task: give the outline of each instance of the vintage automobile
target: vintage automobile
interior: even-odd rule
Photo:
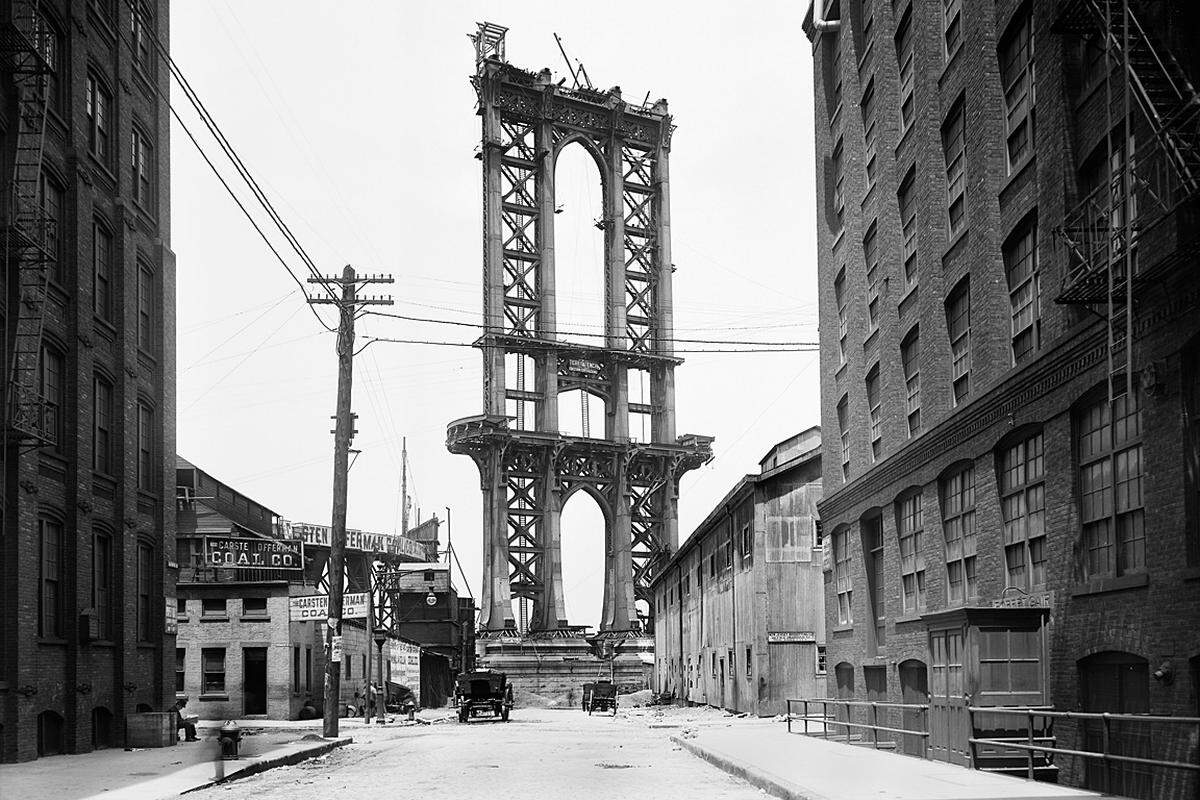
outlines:
[[[508,684],[505,673],[489,670],[482,670],[460,674],[456,680],[455,697],[458,708],[458,721],[463,724],[476,716],[488,716],[508,722],[513,703],[512,685]]]
[[[610,681],[599,681],[591,685],[590,691],[586,691],[586,708],[590,716],[596,710],[610,710],[615,717],[617,709],[617,693],[618,687]]]

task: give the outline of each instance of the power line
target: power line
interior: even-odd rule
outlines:
[[[659,338],[655,337],[655,342],[672,343],[769,346],[774,347],[783,347],[806,346],[816,347],[820,344],[816,342],[786,341],[756,341],[734,340],[702,339],[671,337]],[[495,327],[482,324],[400,314],[389,312],[366,311],[365,314],[417,322],[440,324],[486,330]],[[608,334],[576,331],[557,330],[555,334],[597,338],[607,338]]]
[[[817,352],[820,348],[814,343],[804,346],[765,348],[719,349],[714,348],[694,349],[676,349],[673,353],[770,353],[793,352]],[[368,341],[355,352],[356,356],[374,342],[471,348],[477,347],[475,343],[383,337],[363,337]],[[532,349],[556,349],[564,343],[550,340],[525,340],[526,346]],[[642,355],[638,351],[624,350],[612,348],[591,348],[599,352],[626,355]]]

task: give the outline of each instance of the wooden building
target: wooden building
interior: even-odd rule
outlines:
[[[652,588],[655,605],[655,691],[673,693],[676,700],[767,716],[784,712],[787,698],[819,696],[824,694],[824,606],[822,580],[823,543],[816,505],[821,497],[821,429],[814,427],[775,445],[761,461],[758,475],[746,475],[728,492],[655,577]]]

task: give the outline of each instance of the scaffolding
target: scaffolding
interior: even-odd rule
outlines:
[[[1181,232],[1169,230],[1181,205],[1200,197],[1200,95],[1170,51],[1139,17],[1135,0],[1065,0],[1054,28],[1060,33],[1097,37],[1103,50],[1103,90],[1106,123],[1104,181],[1083,197],[1056,231],[1067,252],[1067,270],[1057,303],[1085,305],[1098,311],[1106,323],[1106,359],[1110,400],[1133,390],[1134,363],[1132,346],[1136,289],[1147,280],[1168,275],[1186,258],[1187,247]],[[1137,143],[1137,107],[1151,135],[1149,142]]]

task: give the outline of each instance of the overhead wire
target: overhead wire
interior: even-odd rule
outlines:
[[[709,353],[770,353],[793,352],[816,352],[820,349],[815,342],[804,346],[737,348],[726,348],[674,349],[672,354]],[[375,342],[436,346],[471,348],[477,347],[476,343],[387,337],[364,337],[368,341],[353,352],[356,356]],[[552,340],[525,340],[527,348],[547,350],[561,347],[564,343]],[[603,348],[588,346],[594,352],[635,356],[644,354],[637,351],[612,348]]]

